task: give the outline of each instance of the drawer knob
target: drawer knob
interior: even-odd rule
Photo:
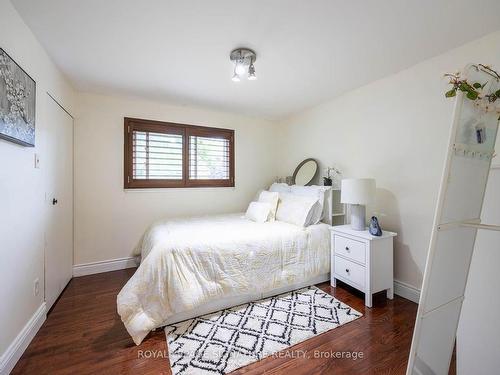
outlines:
[[[350,274],[349,273],[350,271],[347,267],[346,269],[346,273]]]
[[[346,245],[345,250],[348,252],[350,252],[350,248],[347,246]]]

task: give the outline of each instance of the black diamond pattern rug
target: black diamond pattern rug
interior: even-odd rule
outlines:
[[[302,289],[227,309],[171,325],[165,327],[171,368],[174,375],[181,374],[225,374],[310,338],[359,318],[362,314],[314,286]]]

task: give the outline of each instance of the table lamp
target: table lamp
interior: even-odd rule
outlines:
[[[341,183],[341,203],[351,204],[351,229],[359,231],[364,231],[366,228],[366,209],[365,205],[372,203],[374,201],[376,189],[376,184],[374,179],[366,178],[355,178],[353,179],[343,179]]]

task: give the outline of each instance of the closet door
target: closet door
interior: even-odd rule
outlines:
[[[47,146],[44,164],[42,159],[42,168],[45,163],[47,187],[45,200],[48,207],[48,223],[46,235],[45,258],[45,301],[49,310],[72,277],[73,257],[73,118],[47,94],[46,130]]]

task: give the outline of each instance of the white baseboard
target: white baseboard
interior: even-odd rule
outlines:
[[[137,267],[138,263],[135,257],[126,257],[128,258],[123,258],[104,261],[88,263],[84,264],[78,264],[73,266],[73,277],[76,277],[101,273],[106,272],[120,270],[124,269]]]
[[[104,261],[73,265],[73,276],[76,277],[89,275],[137,267],[139,263],[139,257],[129,257],[125,258],[122,258]],[[402,297],[418,304],[420,296],[420,290],[410,285],[398,280],[394,280],[394,293]]]
[[[420,290],[410,285],[405,283],[398,280],[394,280],[394,293],[402,297],[418,304],[419,303],[420,295]]]
[[[76,277],[89,275],[137,267],[139,262],[137,257],[129,257],[125,258],[122,258],[104,261],[73,265],[73,276]],[[394,293],[402,297],[418,304],[420,296],[420,290],[410,285],[398,280],[394,280]]]
[[[0,375],[8,375],[12,370],[42,325],[46,318],[46,304],[44,301],[41,306],[37,310],[26,324],[21,331],[0,358]]]

